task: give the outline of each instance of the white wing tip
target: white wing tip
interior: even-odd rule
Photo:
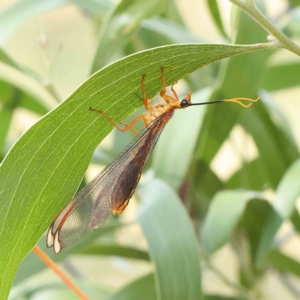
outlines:
[[[48,230],[46,242],[46,244],[48,248],[53,247],[54,253],[56,254],[60,253],[62,249],[61,244],[61,242],[59,240],[59,236],[60,230],[55,230],[57,231],[53,234],[52,230],[53,226],[50,226],[50,228]]]
[[[49,248],[53,246],[54,240],[52,232],[52,226],[50,226],[50,228],[48,230],[46,242],[47,247]]]
[[[61,246],[61,244],[59,240],[59,229],[56,233],[54,238],[53,249],[55,253],[56,254],[60,253],[62,249]]]

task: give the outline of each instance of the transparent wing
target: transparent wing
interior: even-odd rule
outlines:
[[[53,247],[55,253],[59,253],[62,249],[80,239],[85,233],[88,227],[92,230],[105,223],[108,216],[111,212],[116,213],[121,213],[127,205],[129,200],[133,194],[144,166],[148,159],[166,123],[170,118],[170,111],[166,117],[166,112],[153,121],[148,128],[144,129],[117,157],[84,188],[83,188],[57,216],[53,221],[48,231],[47,238],[47,247]]]

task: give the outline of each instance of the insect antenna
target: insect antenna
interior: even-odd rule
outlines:
[[[203,105],[216,104],[216,103],[229,102],[236,103],[240,105],[245,108],[247,108],[251,106],[251,105],[259,100],[259,97],[255,99],[239,97],[238,98],[234,98],[221,100],[212,101],[208,102],[196,103],[192,103],[188,106]],[[243,101],[247,101],[251,103],[245,104],[243,102]]]

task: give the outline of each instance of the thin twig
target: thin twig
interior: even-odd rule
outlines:
[[[33,250],[38,257],[51,269],[58,275],[73,292],[79,297],[83,300],[89,300],[89,299],[76,285],[57,265],[53,262],[49,256],[45,253],[36,245],[37,246],[34,246]]]
[[[260,11],[257,7],[254,1],[255,0],[228,0],[243,10],[248,14],[259,24],[271,34],[278,42],[283,47],[289,50],[299,56],[300,56],[300,47],[297,45],[280,31],[277,27],[268,20]]]

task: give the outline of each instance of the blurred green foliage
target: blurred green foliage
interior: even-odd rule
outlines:
[[[0,168],[0,211],[1,223],[0,299],[6,299],[11,289],[10,299],[77,299],[66,287],[56,281],[36,280],[46,268],[30,250],[36,242],[46,251],[43,234],[56,214],[74,194],[91,159],[95,165],[106,165],[133,137],[130,132],[122,133],[113,131],[110,144],[103,143],[94,151],[98,144],[112,129],[111,125],[88,111],[89,106],[98,107],[106,112],[117,122],[142,111],[140,77],[143,72],[147,75],[146,88],[149,97],[155,96],[161,89],[159,66],[164,66],[168,85],[184,77],[184,84],[178,88],[180,95],[192,89],[194,103],[236,97],[262,98],[248,110],[232,104],[225,104],[184,110],[176,113],[167,126],[156,147],[137,191],[138,209],[136,218],[116,217],[95,232],[87,234],[83,239],[56,256],[48,251],[53,260],[64,264],[80,288],[93,299],[160,299],[164,300],[203,299],[282,299],[282,294],[272,294],[265,284],[270,276],[280,281],[286,299],[299,299],[300,257],[292,256],[285,248],[289,241],[299,242],[300,217],[295,204],[300,191],[299,177],[300,171],[299,149],[295,132],[283,108],[274,100],[276,93],[298,88],[300,65],[293,53],[270,44],[258,47],[254,44],[267,43],[268,33],[254,20],[236,7],[232,7],[230,26],[223,21],[224,14],[218,1],[207,0],[205,5],[211,24],[219,33],[220,39],[206,45],[206,38],[192,33],[182,11],[189,1],[181,6],[175,1],[123,0],[118,4],[105,0],[40,1],[36,0],[22,0],[5,7],[0,14],[0,158],[3,163]],[[113,285],[99,284],[88,276],[82,275],[69,258],[72,254],[73,259],[109,260],[113,256],[122,257],[122,262],[147,265],[146,271],[138,273],[116,290]],[[37,22],[38,18],[56,19],[56,13],[65,10],[64,25],[72,27],[72,17],[75,11],[93,34],[78,39],[76,32],[57,37],[60,28],[46,34],[47,30]],[[291,1],[275,20],[278,27],[292,39],[298,37],[300,28],[299,1]],[[18,32],[28,28],[40,31],[39,44],[35,39],[32,48],[44,58],[44,66],[39,68],[21,56],[27,51]],[[20,121],[20,113],[42,118],[19,139],[20,132],[11,134]],[[221,251],[228,251],[235,257],[230,271],[215,259]],[[255,2],[268,19],[273,18],[266,9],[264,0]],[[208,274],[213,274],[220,285],[212,289]],[[73,38],[79,46],[75,49],[62,42]],[[142,232],[142,240],[137,241],[132,237],[141,235],[133,228],[137,223]],[[221,171],[232,165],[233,169],[224,176]],[[230,155],[237,156],[239,163],[231,162]],[[223,165],[218,164],[218,158],[223,153]],[[16,35],[19,43],[13,43]],[[124,271],[119,263],[119,270]]]

